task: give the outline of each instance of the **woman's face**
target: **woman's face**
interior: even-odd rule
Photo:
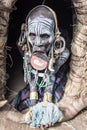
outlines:
[[[35,17],[34,19],[30,19],[29,17],[28,22],[28,40],[31,45],[33,49],[33,52],[39,51],[42,52],[48,52],[50,48],[50,47],[54,41],[55,37],[54,36],[54,21],[51,19],[43,17]]]

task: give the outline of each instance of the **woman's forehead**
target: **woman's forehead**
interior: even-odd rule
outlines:
[[[29,31],[35,28],[38,30],[39,28],[41,30],[42,28],[45,32],[45,30],[51,31],[54,31],[54,21],[52,19],[40,17],[38,17],[34,19],[29,19],[28,22],[28,31]]]
[[[34,19],[29,18],[28,20],[28,24],[36,23],[40,22],[39,23],[41,22],[50,24],[54,24],[54,20],[50,18],[48,18],[41,16],[37,16],[39,17],[35,17]]]

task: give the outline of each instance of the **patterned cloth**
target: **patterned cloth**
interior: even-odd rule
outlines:
[[[56,79],[53,92],[53,103],[60,101],[61,97],[62,98],[64,91],[65,86],[67,79],[66,72],[67,74],[68,66],[66,62],[60,69],[56,75]],[[31,101],[29,97],[30,89],[30,84],[27,84],[24,89],[22,89],[14,99],[10,102],[11,106],[15,107],[17,110],[21,111],[27,108],[31,107]],[[43,97],[44,92],[44,88],[38,88],[38,97],[39,97],[37,102],[41,102]]]

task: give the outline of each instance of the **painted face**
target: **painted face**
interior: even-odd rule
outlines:
[[[28,22],[28,40],[29,42],[33,48],[33,52],[38,51],[47,52],[50,48],[50,47],[54,40],[54,21],[51,19],[43,17],[37,17],[33,19],[30,19],[29,17]]]

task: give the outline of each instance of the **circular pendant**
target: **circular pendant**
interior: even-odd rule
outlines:
[[[31,57],[31,61],[30,62],[33,68],[37,70],[43,70],[47,67],[48,61],[48,59],[46,55],[41,53],[35,53],[37,54],[33,54]]]

